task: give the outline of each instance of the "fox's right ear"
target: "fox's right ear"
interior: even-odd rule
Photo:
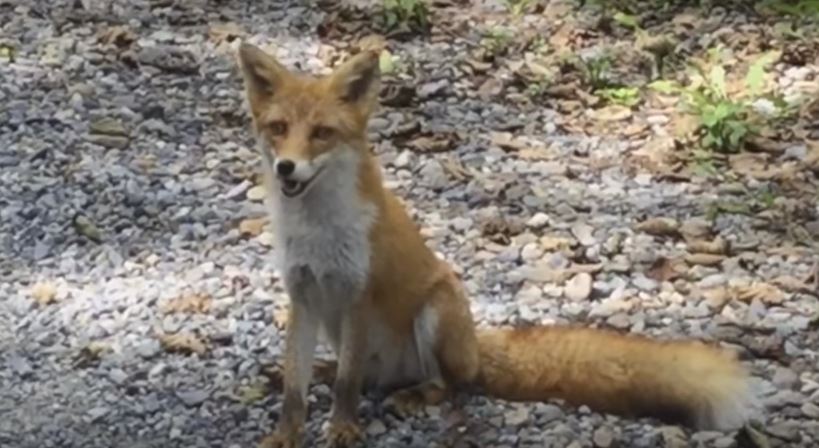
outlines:
[[[289,71],[273,57],[254,45],[246,43],[242,43],[239,48],[239,61],[249,102],[254,116],[259,116],[266,102],[270,101],[286,80],[289,75]]]

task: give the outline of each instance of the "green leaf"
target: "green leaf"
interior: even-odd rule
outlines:
[[[774,51],[770,51],[757,58],[749,68],[745,78],[745,82],[749,89],[751,94],[755,96],[759,94],[764,86],[766,68],[777,60],[780,56],[779,52]]]
[[[394,58],[388,50],[384,50],[380,53],[379,60],[379,68],[382,74],[387,74],[392,73],[395,69]]]
[[[658,92],[665,94],[672,94],[676,93],[680,90],[680,86],[676,82],[667,80],[658,80],[649,84],[648,87]]]
[[[722,66],[717,65],[712,68],[709,74],[710,87],[711,87],[716,95],[720,98],[726,98],[725,71]]]
[[[632,15],[626,14],[622,12],[617,12],[613,17],[614,20],[621,25],[627,28],[633,29],[635,30],[640,28],[638,21],[636,17]]]

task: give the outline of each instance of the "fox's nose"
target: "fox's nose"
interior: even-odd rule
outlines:
[[[295,164],[293,161],[286,159],[281,159],[276,162],[276,169],[277,173],[281,176],[286,177],[290,175],[294,172],[295,168]]]

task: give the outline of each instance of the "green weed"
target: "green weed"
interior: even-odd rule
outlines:
[[[393,30],[398,29],[427,31],[429,28],[429,10],[424,0],[383,0],[382,9],[384,23],[387,29]]]

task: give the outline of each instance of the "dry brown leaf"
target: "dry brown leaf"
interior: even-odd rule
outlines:
[[[106,45],[114,45],[120,48],[124,48],[129,46],[139,38],[129,27],[122,25],[116,25],[108,28],[98,34],[99,41]]]
[[[569,249],[574,245],[575,245],[575,241],[571,239],[546,235],[539,239],[540,244],[543,249],[548,252],[555,251],[561,251]]]
[[[30,293],[33,300],[40,306],[45,306],[53,303],[56,301],[57,289],[53,283],[49,282],[41,282],[36,284],[31,288]]]
[[[111,351],[112,349],[110,345],[106,343],[95,341],[90,342],[78,352],[72,361],[73,368],[84,368],[96,363],[101,357],[103,353]]]
[[[645,274],[647,277],[659,282],[673,281],[681,276],[683,272],[683,268],[679,260],[669,259],[665,257],[660,257],[655,260]]]
[[[748,285],[733,287],[732,291],[735,298],[745,302],[750,302],[757,299],[763,303],[776,305],[782,303],[785,298],[785,294],[778,288],[770,283],[760,282],[754,282]]]
[[[286,329],[289,318],[289,305],[284,307],[278,308],[273,311],[273,322],[276,327],[282,331]]]
[[[719,237],[711,241],[701,240],[688,241],[687,246],[688,252],[694,253],[715,254],[720,255],[724,255],[728,254],[730,247],[728,241],[720,237]]]
[[[664,217],[657,217],[653,218],[650,218],[636,225],[636,230],[657,236],[676,236],[679,232],[680,224],[676,219]]]
[[[702,292],[703,296],[708,303],[709,306],[713,308],[719,308],[726,304],[732,297],[731,293],[728,288],[722,287],[717,287],[706,290]]]
[[[466,168],[456,159],[453,157],[447,157],[440,161],[443,170],[448,174],[454,179],[458,181],[462,181],[467,180],[473,177],[473,174]]]
[[[184,294],[165,303],[163,307],[163,312],[167,314],[176,313],[198,313],[205,314],[209,312],[212,304],[212,298],[210,295],[203,293],[191,293],[187,294]]]
[[[710,253],[693,253],[685,256],[685,261],[690,264],[694,265],[711,266],[715,266],[719,265],[724,261],[726,257],[722,255]]]
[[[782,275],[771,280],[771,283],[776,286],[787,292],[794,292],[812,294],[819,294],[819,290],[816,290],[810,285],[804,281],[792,276],[786,275]]]
[[[207,344],[195,335],[191,333],[176,333],[174,334],[166,334],[159,337],[161,345],[166,351],[174,353],[192,354],[194,353],[201,356],[207,351]]]
[[[519,138],[515,138],[510,132],[492,132],[490,135],[490,139],[491,143],[505,150],[517,151],[528,148],[529,146],[526,142]]]
[[[218,24],[211,25],[208,31],[208,38],[218,46],[224,42],[231,42],[236,39],[243,37],[247,34],[245,32],[238,24],[231,22]]]
[[[241,235],[251,237],[255,237],[259,235],[264,231],[265,227],[268,223],[268,217],[261,217],[259,218],[253,218],[242,220],[239,224],[239,230]]]
[[[610,122],[628,120],[632,115],[632,111],[627,107],[619,105],[610,105],[599,109],[587,111],[587,115],[591,118],[600,121]]]
[[[382,36],[378,34],[371,34],[364,37],[359,40],[357,46],[360,51],[375,51],[379,53],[387,48],[387,43],[386,39]]]
[[[437,134],[430,136],[420,136],[408,142],[409,147],[415,151],[421,153],[435,153],[450,151],[454,146],[453,137],[450,135],[445,135]]]
[[[551,160],[556,157],[553,151],[551,151],[545,148],[525,148],[517,151],[517,156],[522,159],[527,160],[540,161]]]

